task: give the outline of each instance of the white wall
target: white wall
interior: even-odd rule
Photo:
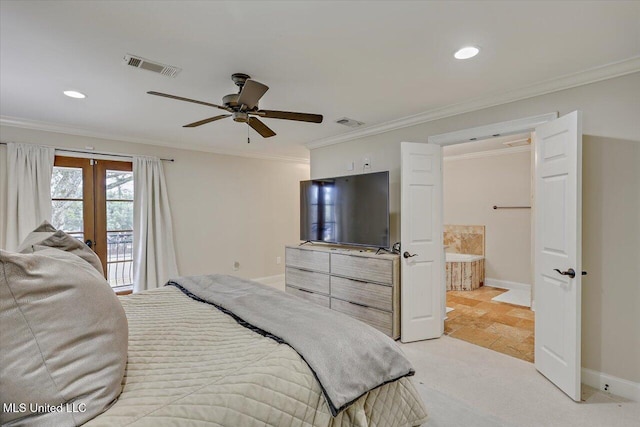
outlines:
[[[531,193],[531,152],[518,152],[517,153],[471,158],[450,160],[445,157],[443,164],[444,200],[444,223],[459,225],[485,225],[485,273],[487,278],[530,284],[532,280],[531,265],[531,209],[493,210],[492,205],[511,206],[529,206]]]
[[[93,146],[98,151],[151,155],[175,159],[174,163],[164,163],[173,219],[174,233],[179,271],[182,275],[216,273],[232,274],[247,278],[265,277],[284,273],[284,245],[299,241],[299,180],[309,179],[309,165],[269,160],[247,158],[107,140],[1,126],[0,139],[4,142],[25,142],[71,148],[83,148]],[[4,195],[6,184],[6,146],[0,144],[0,195]],[[233,261],[240,261],[240,270],[232,271]],[[0,213],[4,214],[4,197],[0,197]],[[282,264],[276,265],[277,256],[282,257]],[[0,229],[0,244],[5,233]]]
[[[373,171],[389,170],[391,184],[392,238],[399,236],[400,141],[427,142],[427,136],[556,111],[562,115],[577,109],[583,110],[583,267],[590,272],[583,279],[582,355],[584,367],[635,382],[640,382],[640,261],[640,145],[640,72],[629,75],[422,124],[311,151],[311,178],[349,174],[345,167],[347,161],[356,160],[356,170],[362,170],[361,158],[366,155],[371,157]]]

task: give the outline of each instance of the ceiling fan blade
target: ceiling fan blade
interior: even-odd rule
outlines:
[[[250,110],[257,106],[259,99],[265,94],[269,87],[263,84],[253,80],[249,79],[245,81],[245,82],[237,101],[238,105],[245,105]]]
[[[185,125],[182,127],[188,128],[192,128],[196,127],[215,121],[232,116],[229,114],[224,114],[226,115],[221,115],[205,119]]]
[[[284,111],[264,110],[260,110],[255,113],[262,117],[267,118],[279,119],[299,121],[317,123],[322,123],[323,119],[323,115],[311,114],[307,113],[289,112]]]
[[[228,108],[214,104],[196,100],[178,96],[162,93],[153,91],[149,91],[146,93],[153,95],[172,99],[189,102],[199,104],[201,105],[213,107],[225,110]]]
[[[249,126],[250,126],[264,138],[268,138],[276,135],[276,133],[267,126],[261,121],[257,118],[251,116],[248,121]]]

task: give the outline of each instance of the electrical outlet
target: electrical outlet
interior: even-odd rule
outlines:
[[[277,257],[276,258],[276,264],[279,264],[277,265],[281,264],[281,257],[279,256]]]
[[[238,271],[240,267],[240,263],[238,261],[234,261],[233,266],[233,271]]]

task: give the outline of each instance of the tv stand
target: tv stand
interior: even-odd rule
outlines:
[[[286,246],[285,251],[285,272],[286,292],[299,296],[309,301],[351,316],[368,324],[396,340],[400,335],[400,284],[399,271],[400,259],[397,254],[380,253],[334,245],[310,245],[308,246]]]

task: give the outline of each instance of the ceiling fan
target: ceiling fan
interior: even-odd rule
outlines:
[[[224,114],[197,121],[183,126],[187,128],[193,128],[232,116],[234,121],[246,123],[263,137],[268,138],[277,134],[257,117],[317,123],[322,123],[323,115],[294,112],[267,110],[260,110],[257,103],[270,87],[251,79],[249,75],[241,73],[236,73],[231,76],[233,82],[240,88],[238,93],[224,96],[222,101],[223,106],[187,98],[153,91],[146,92],[149,94],[212,107],[227,111],[231,114]]]

